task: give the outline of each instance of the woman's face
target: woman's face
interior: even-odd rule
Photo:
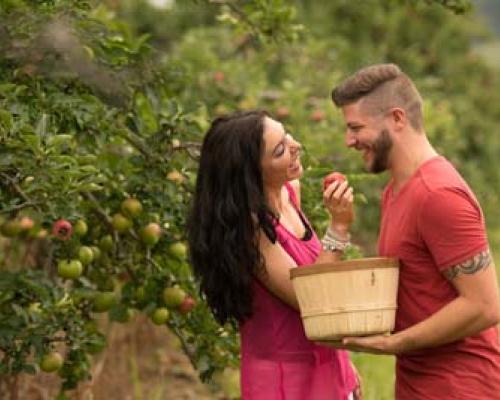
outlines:
[[[264,117],[264,130],[263,134],[264,144],[264,153],[261,160],[262,165],[263,181],[265,186],[280,186],[287,182],[301,177],[303,170],[300,160],[300,151],[301,145],[289,134],[287,134],[282,124],[268,117]]]

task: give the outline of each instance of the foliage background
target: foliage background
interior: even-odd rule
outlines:
[[[196,144],[216,114],[257,107],[271,110],[304,145],[306,171],[302,186],[304,209],[320,233],[328,222],[321,205],[320,178],[334,168],[346,173],[357,190],[358,217],[352,233],[361,253],[375,255],[380,192],[388,177],[365,175],[358,155],[344,148],[342,119],[329,100],[332,85],[359,67],[378,62],[396,62],[415,80],[425,99],[426,131],[437,149],[455,164],[478,196],[485,212],[494,255],[500,246],[500,219],[497,213],[500,173],[496,163],[500,148],[497,125],[500,115],[500,84],[496,65],[482,56],[481,45],[490,37],[486,28],[478,22],[466,1],[383,0],[289,1],[274,0],[244,1],[176,1],[159,8],[144,0],[104,1],[32,1],[10,0],[0,4],[0,171],[3,177],[0,201],[3,220],[29,214],[42,230],[58,218],[86,218],[92,228],[89,237],[65,243],[42,241],[42,248],[51,248],[51,255],[38,262],[23,257],[28,250],[41,245],[39,240],[6,240],[9,253],[2,255],[3,288],[21,287],[32,296],[21,300],[13,295],[2,298],[1,321],[16,315],[17,326],[0,325],[5,342],[30,323],[34,329],[8,359],[2,358],[3,371],[37,371],[29,352],[39,356],[52,344],[36,338],[52,338],[64,326],[69,327],[68,344],[75,362],[66,364],[62,374],[68,389],[87,376],[89,367],[88,348],[104,339],[92,325],[80,325],[94,318],[80,305],[60,303],[66,293],[71,297],[80,290],[115,290],[122,298],[109,317],[119,320],[129,308],[149,313],[162,302],[158,299],[163,283],[177,283],[196,296],[196,283],[191,280],[188,265],[164,251],[172,243],[182,240],[186,210],[195,177]],[[174,314],[168,326],[176,333],[201,376],[207,379],[213,372],[237,364],[237,338],[230,327],[218,328],[201,302],[195,313],[187,318]],[[152,249],[144,248],[133,236],[116,234],[106,221],[129,194],[140,198],[146,210],[133,229],[153,220],[161,223],[165,232],[159,244]],[[69,285],[54,278],[55,259],[71,255],[80,244],[96,244],[105,234],[112,234],[116,247],[105,261],[90,267],[85,279]],[[392,399],[393,357],[352,355],[364,378],[366,399]],[[45,313],[59,315],[57,320],[36,319],[25,309],[39,301]],[[148,287],[149,299],[139,305],[131,294],[140,286]],[[180,173],[175,181],[169,173],[173,171]]]

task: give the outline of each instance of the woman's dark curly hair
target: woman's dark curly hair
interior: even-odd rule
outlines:
[[[252,314],[252,285],[257,273],[264,272],[264,261],[258,246],[258,229],[263,229],[267,236],[274,242],[276,237],[271,210],[267,206],[264,191],[261,164],[264,147],[264,118],[269,115],[264,111],[246,111],[220,117],[214,120],[203,141],[195,191],[193,202],[187,225],[190,259],[195,275],[200,280],[200,289],[218,322],[242,322]]]

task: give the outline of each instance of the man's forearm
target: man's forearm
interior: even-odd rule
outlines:
[[[403,331],[399,332],[392,336],[392,340],[396,341],[396,352],[406,352],[423,348],[429,348],[438,346],[453,342],[478,333],[485,329],[494,325],[498,322],[495,317],[495,313],[490,313],[486,306],[481,306],[474,302],[462,297],[458,297],[434,314],[425,320]]]

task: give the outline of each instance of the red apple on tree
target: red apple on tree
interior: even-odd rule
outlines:
[[[310,117],[312,121],[316,122],[320,122],[325,119],[325,112],[321,110],[318,109],[313,111]]]
[[[56,237],[62,240],[67,240],[71,237],[73,229],[71,223],[68,221],[64,219],[58,219],[53,225],[52,230],[52,234]]]
[[[225,76],[224,72],[220,71],[216,71],[214,74],[214,80],[219,83],[221,83],[225,80]]]
[[[159,241],[161,234],[161,227],[156,223],[152,222],[147,225],[141,229],[140,233],[139,233],[142,240],[145,244],[149,246],[153,246]]]
[[[179,307],[179,311],[183,314],[186,314],[190,312],[196,305],[196,300],[192,297],[188,295],[187,295],[182,302]]]
[[[290,110],[285,106],[280,106],[276,111],[276,116],[279,120],[283,120],[288,118],[290,115]]]
[[[28,231],[34,227],[34,221],[30,217],[24,217],[23,216],[19,222],[20,227],[22,231]]]

